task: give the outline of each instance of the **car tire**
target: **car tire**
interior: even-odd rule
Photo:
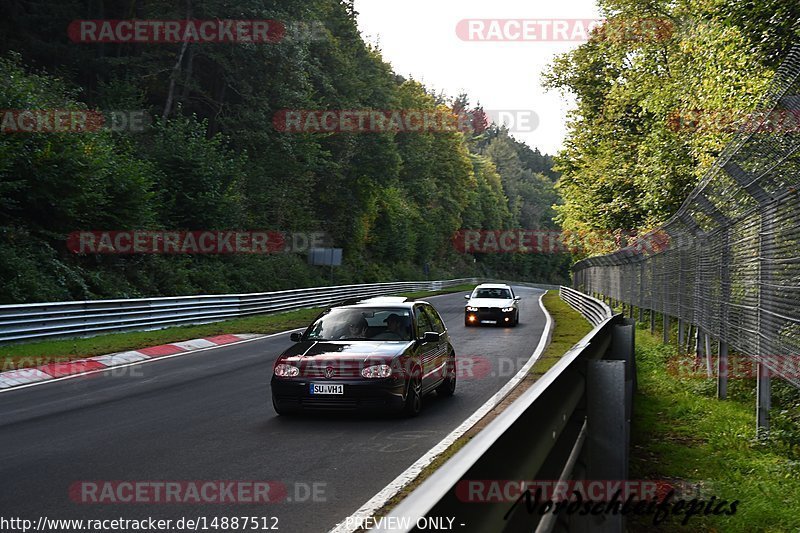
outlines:
[[[519,324],[519,313],[517,312],[514,319],[512,326],[515,327]]]
[[[422,406],[421,375],[419,371],[415,369],[409,379],[408,389],[403,407],[403,414],[408,417],[415,417],[421,412]]]
[[[447,367],[447,376],[437,388],[437,395],[445,397],[452,397],[455,393],[457,376],[456,371],[456,362],[455,355],[451,354],[448,360]]]
[[[469,322],[467,318],[465,318],[465,327],[471,327],[472,324]]]

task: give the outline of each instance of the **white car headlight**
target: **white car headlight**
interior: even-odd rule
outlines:
[[[367,367],[361,370],[362,377],[367,378],[386,378],[392,376],[392,368],[388,365],[383,364],[381,365],[376,365]]]
[[[299,369],[293,365],[285,364],[280,364],[275,366],[274,372],[276,376],[281,377],[295,377],[299,375]]]
[[[505,307],[507,308],[502,308],[502,312],[511,312],[515,309],[512,307]]]
[[[466,309],[467,312],[477,312],[479,308],[471,306],[467,306]]]

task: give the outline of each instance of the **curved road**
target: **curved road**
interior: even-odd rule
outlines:
[[[244,343],[0,394],[0,516],[33,519],[82,519],[205,518],[241,516],[276,517],[280,532],[325,532],[352,513],[460,424],[508,381],[532,354],[543,331],[544,318],[538,304],[540,290],[518,287],[514,289],[522,296],[518,328],[464,328],[462,293],[429,298],[447,323],[458,357],[472,365],[459,381],[455,397],[449,399],[427,396],[421,416],[411,419],[330,414],[287,418],[276,416],[269,400],[269,380],[274,357],[289,344],[288,333]],[[274,482],[271,493],[274,497],[284,486],[287,492],[280,502],[253,504],[77,503],[70,498],[69,487],[77,482],[118,481],[258,480]]]

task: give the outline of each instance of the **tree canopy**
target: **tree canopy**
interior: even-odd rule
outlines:
[[[606,253],[615,247],[614,235],[652,230],[674,213],[731,137],[739,120],[751,112],[784,55],[800,35],[800,3],[777,0],[762,2],[730,2],[723,0],[652,0],[645,2],[625,0],[600,0],[600,6],[607,25],[595,32],[590,40],[573,51],[558,57],[547,71],[547,87],[573,94],[578,104],[570,116],[564,150],[557,155],[555,169],[563,173],[557,185],[565,201],[556,208],[558,221],[588,244],[586,253]],[[642,21],[658,21],[659,30],[642,30]]]
[[[568,258],[535,256],[509,258],[468,256],[455,250],[450,240],[460,228],[554,228],[552,205],[559,202],[551,157],[516,140],[501,126],[473,132],[288,133],[275,127],[274,118],[280,110],[414,110],[479,112],[464,94],[450,100],[430,93],[422,84],[396,75],[377,49],[364,43],[358,31],[352,4],[335,0],[246,0],[232,5],[218,0],[189,0],[184,2],[20,0],[0,6],[0,69],[6,82],[0,88],[0,109],[146,110],[152,121],[143,131],[97,131],[82,133],[25,133],[0,135],[0,277],[0,302],[10,302],[272,290],[326,283],[328,271],[308,266],[303,254],[213,256],[187,255],[74,255],[65,248],[66,236],[73,231],[146,229],[193,230],[249,229],[327,233],[330,244],[345,249],[345,265],[335,273],[337,283],[422,278],[428,264],[430,277],[466,275],[506,275],[541,281],[566,281]],[[75,43],[66,30],[75,19],[273,19],[286,23],[286,37],[277,43]]]

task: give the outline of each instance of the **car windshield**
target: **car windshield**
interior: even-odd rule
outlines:
[[[498,288],[483,288],[477,290],[475,295],[472,297],[477,298],[485,298],[508,299],[512,298],[508,289]]]
[[[327,341],[333,341],[344,340],[348,341],[371,340],[402,341],[411,340],[411,321],[410,309],[373,308],[345,308],[332,308],[313,323],[304,336],[304,340]]]

